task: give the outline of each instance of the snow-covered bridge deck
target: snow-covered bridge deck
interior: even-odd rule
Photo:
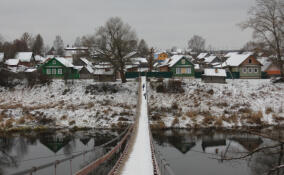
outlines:
[[[137,121],[136,136],[132,144],[128,154],[128,159],[126,159],[120,173],[122,175],[153,175],[154,173],[154,167],[152,157],[151,146],[150,135],[150,131],[148,119],[148,115],[147,94],[146,77],[141,77],[141,84],[142,88],[140,88],[143,92],[138,94],[140,94],[141,101],[141,105],[138,116]]]

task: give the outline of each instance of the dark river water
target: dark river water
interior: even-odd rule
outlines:
[[[163,155],[176,175],[260,175],[268,174],[268,171],[279,165],[284,164],[283,146],[278,146],[279,142],[258,136],[247,134],[243,134],[230,131],[202,130],[168,130],[158,131],[156,130],[152,132],[156,147]],[[0,134],[0,175],[12,174],[37,166],[65,158],[83,151],[92,149],[96,150],[74,159],[60,164],[56,168],[56,174],[73,174],[83,167],[103,154],[110,149],[114,145],[104,148],[95,147],[111,140],[121,133],[121,131],[101,130],[91,130],[87,131],[70,132],[68,131],[34,132],[7,134]],[[40,170],[32,174],[46,175],[55,174],[55,169],[53,165],[52,167]],[[230,160],[223,160],[241,157],[259,148],[277,145],[272,148],[262,150],[242,159]],[[99,171],[94,173],[100,175],[106,174],[112,166],[111,163],[107,163]],[[284,171],[281,169],[270,174],[284,175]]]
[[[268,139],[253,135],[225,131],[205,130],[168,130],[166,131],[152,131],[156,146],[170,165],[173,171],[177,175],[263,175],[267,175],[270,170],[279,165],[284,164],[283,146],[277,146],[274,148],[262,150],[244,158],[245,159],[228,160],[224,160],[224,158],[230,159],[235,158],[239,158],[248,154],[248,153],[260,148],[270,146],[279,145],[279,143]],[[282,170],[271,172],[271,174],[283,175],[284,173],[283,168]]]
[[[72,133],[67,131],[65,132],[40,132],[18,133],[6,135],[0,133],[0,175],[12,174],[34,167],[66,158],[81,152],[94,149],[95,150],[72,160],[72,162],[68,161],[59,164],[56,168],[56,174],[73,174],[90,162],[101,156],[103,154],[111,148],[106,147],[104,148],[94,147],[106,143],[119,135],[120,131],[112,131],[108,130],[98,131],[91,130],[93,131],[81,131]],[[37,171],[35,174],[46,175],[55,174],[55,169],[53,165],[52,167]],[[103,169],[107,170],[111,167],[105,166]],[[106,174],[104,173],[96,173],[99,174]]]

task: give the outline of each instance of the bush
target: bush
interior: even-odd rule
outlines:
[[[273,109],[271,107],[267,107],[265,111],[265,112],[267,115],[273,112]]]
[[[156,92],[159,93],[165,93],[166,91],[166,87],[165,89],[164,85],[158,85],[156,89]]]
[[[77,121],[73,120],[69,122],[70,127],[71,125],[75,125],[77,123],[75,122]]]
[[[168,83],[168,84],[167,88],[168,92],[177,93],[184,93],[184,89],[182,87],[182,82],[178,80],[170,80]]]
[[[179,107],[177,103],[175,102],[171,104],[173,105],[170,107],[174,110],[180,109],[179,108]]]

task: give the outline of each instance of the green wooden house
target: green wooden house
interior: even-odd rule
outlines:
[[[80,74],[79,73],[82,68],[82,66],[74,66],[68,59],[64,58],[53,58],[48,60],[39,67],[43,74],[49,76],[53,78],[61,78],[76,79],[80,78]]]
[[[195,75],[194,64],[192,64],[192,63],[188,57],[181,55],[175,55],[170,58],[167,59],[162,63],[158,66],[160,72],[172,72],[174,77],[194,77]]]

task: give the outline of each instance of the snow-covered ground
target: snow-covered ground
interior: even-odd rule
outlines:
[[[65,84],[63,80],[55,80],[49,85],[36,85],[35,87],[31,88],[26,87],[25,83],[19,85],[12,89],[6,89],[0,86],[0,128],[8,128],[26,126],[38,126],[39,124],[47,126],[68,127],[75,127],[108,128],[118,126],[132,122],[135,113],[137,100],[137,89],[138,83],[133,81],[123,84],[119,82],[113,83],[107,83],[95,82],[92,80],[77,80],[72,83]]]
[[[141,106],[138,120],[137,134],[135,140],[135,141],[132,146],[131,151],[127,160],[122,170],[122,175],[152,175],[154,171],[152,160],[151,152],[150,139],[149,125],[148,116],[148,110],[146,97],[144,95],[147,91],[146,87],[142,88],[143,93],[141,93],[142,98],[141,99]],[[146,78],[142,76],[142,85],[146,83]]]
[[[151,90],[149,94],[150,115],[152,120],[151,124],[155,127],[170,127],[183,128],[216,126],[221,127],[249,126],[274,125],[279,123],[281,124],[284,119],[284,84],[271,84],[269,80],[227,80],[227,84],[214,84],[204,83],[199,80],[191,80],[185,79],[183,85],[184,93],[156,93],[157,82],[151,82]]]

